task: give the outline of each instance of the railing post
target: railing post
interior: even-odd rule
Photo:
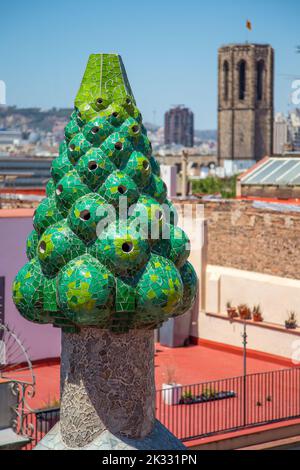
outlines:
[[[245,320],[243,330],[243,422],[244,428],[247,424],[247,324]]]

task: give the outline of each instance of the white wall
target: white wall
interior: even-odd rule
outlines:
[[[247,325],[248,341],[248,348],[291,359],[300,359],[300,337],[286,330],[278,331],[275,326],[283,327],[288,315],[288,311],[293,310],[298,314],[298,320],[300,325],[300,281],[257,273],[209,265],[206,271],[206,291],[205,306],[203,310],[199,310],[198,320],[191,333],[195,336],[212,341],[240,347],[242,346],[242,333],[243,325],[239,323],[231,323],[227,320],[226,309],[226,302],[231,301],[234,306],[245,303],[251,307],[255,304],[260,304],[263,311],[264,323],[270,323],[270,328],[265,328],[253,323]],[[214,318],[205,313],[222,314],[224,318]]]
[[[288,332],[282,332],[264,328],[251,324],[247,324],[247,345],[249,349],[297,361],[298,365],[300,361],[300,337]],[[231,323],[224,319],[210,317],[203,312],[200,312],[198,322],[198,338],[205,339],[214,342],[221,343],[242,348],[242,341],[243,325],[240,323]]]
[[[168,194],[168,198],[176,197],[177,191],[177,170],[176,166],[166,165],[160,165],[161,175],[162,180],[164,181],[167,187],[168,191],[167,196]]]
[[[27,261],[25,250],[26,250],[26,240],[28,235],[32,229],[32,217],[17,216],[18,210],[13,210],[15,217],[4,217],[0,216],[0,276],[5,276],[5,321],[22,339],[23,343],[28,349],[30,359],[35,360],[60,356],[60,330],[54,328],[50,325],[37,325],[26,320],[19,314],[12,301],[12,283],[18,271]],[[19,213],[22,214],[22,209]]]
[[[260,303],[265,321],[283,326],[287,318],[290,311],[295,311],[298,315],[299,325],[300,323],[300,280],[296,280],[252,272],[235,269],[207,265],[206,290],[206,311],[212,313],[226,313],[226,302],[231,301],[233,306],[246,303],[251,307]]]

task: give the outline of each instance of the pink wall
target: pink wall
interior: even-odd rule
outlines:
[[[24,216],[24,210],[11,210],[8,218],[5,211],[0,211],[0,276],[5,276],[5,322],[22,338],[23,344],[27,347],[30,359],[33,360],[58,357],[60,356],[60,330],[54,328],[50,325],[37,325],[26,320],[20,315],[16,309],[12,300],[12,285],[14,278],[18,271],[27,261],[25,250],[26,250],[26,240],[28,235],[32,229],[32,216]]]

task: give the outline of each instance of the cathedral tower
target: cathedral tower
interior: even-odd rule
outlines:
[[[272,155],[273,149],[273,117],[274,111],[273,99],[274,77],[274,50],[270,45],[249,44],[237,44],[220,47],[218,55],[218,73],[219,77],[218,86],[218,152],[219,164],[223,165],[225,160],[246,161],[257,161],[268,155]]]

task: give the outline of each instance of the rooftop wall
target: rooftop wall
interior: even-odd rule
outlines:
[[[12,285],[14,278],[19,270],[27,261],[25,252],[26,248],[26,240],[28,235],[32,229],[32,220],[33,210],[14,209],[16,210],[0,210],[0,276],[5,278],[5,301],[4,320],[15,332],[21,338],[23,343],[27,348],[31,360],[37,360],[60,357],[60,329],[55,329],[49,325],[37,325],[26,320],[19,314],[12,301]]]
[[[204,214],[208,224],[208,264],[233,268],[295,279],[300,279],[300,213],[288,211],[281,212],[255,208],[252,201],[223,201],[213,202],[204,202]]]

